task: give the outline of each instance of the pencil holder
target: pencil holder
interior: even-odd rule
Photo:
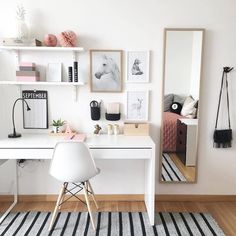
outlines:
[[[93,101],[90,103],[91,119],[95,121],[100,120],[101,113],[100,109],[101,109],[100,105],[97,101]]]

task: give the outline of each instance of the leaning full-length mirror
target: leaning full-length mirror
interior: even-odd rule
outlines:
[[[164,88],[162,124],[161,137],[162,143],[160,159],[160,177],[161,181],[166,183],[171,182],[196,182],[196,177],[197,163],[198,129],[200,102],[199,102],[202,54],[204,30],[202,29],[165,29],[164,36]]]

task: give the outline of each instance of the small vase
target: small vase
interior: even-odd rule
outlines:
[[[53,126],[53,132],[55,133],[59,133],[63,132],[63,126]]]
[[[18,19],[16,23],[17,37],[18,39],[23,40],[28,39],[28,29],[27,25],[24,20],[20,20]]]

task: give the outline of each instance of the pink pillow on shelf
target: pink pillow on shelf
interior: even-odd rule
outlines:
[[[62,32],[61,32],[58,37],[59,42],[62,47],[75,47],[77,44],[77,38],[76,34],[72,31],[68,31],[70,30]]]

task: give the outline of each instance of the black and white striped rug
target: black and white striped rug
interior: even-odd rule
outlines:
[[[156,213],[156,225],[152,227],[149,222],[147,213],[143,212],[104,212],[94,213],[95,219],[97,226],[97,230],[93,231],[90,222],[90,218],[88,212],[66,212],[58,213],[54,226],[54,229],[50,232],[48,232],[49,223],[51,218],[51,213],[45,212],[23,212],[19,213],[10,213],[0,226],[0,236],[13,236],[17,235],[22,236],[37,236],[41,235],[46,236],[64,236],[128,236],[154,236],[159,235],[163,236],[168,235],[189,236],[187,235],[198,236],[204,235],[208,236],[213,235],[221,236],[225,235],[216,222],[210,214],[206,213]]]
[[[182,182],[186,182],[187,180],[177,167],[173,161],[171,159],[169,155],[170,154],[164,153],[162,155],[162,181],[173,181]]]

